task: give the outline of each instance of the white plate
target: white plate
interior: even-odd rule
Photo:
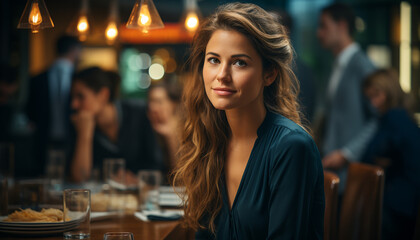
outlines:
[[[6,222],[2,221],[8,216],[0,216],[0,232],[23,235],[45,235],[59,233],[70,230],[76,228],[80,224],[80,220],[74,220],[66,222],[39,222],[35,223],[25,222]]]
[[[28,229],[24,230],[6,229],[0,229],[0,232],[9,233],[19,235],[26,235],[30,236],[41,235],[48,235],[60,233],[70,230],[75,228],[77,226],[72,226],[68,227],[65,227],[61,229],[54,229],[36,230]]]

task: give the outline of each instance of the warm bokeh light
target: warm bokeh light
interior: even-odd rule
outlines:
[[[195,31],[197,28],[199,24],[199,20],[197,14],[194,12],[190,12],[189,14],[188,12],[185,22],[185,28],[189,31]]]
[[[89,28],[89,26],[88,21],[86,16],[81,16],[79,19],[77,27],[77,30],[82,33],[86,32]]]
[[[149,71],[150,78],[154,79],[152,80],[157,80],[161,79],[164,75],[165,71],[163,66],[162,65],[158,63],[155,63],[150,66]]]
[[[42,21],[42,17],[40,11],[38,3],[32,3],[31,10],[30,12],[28,22],[29,20],[29,24],[34,25],[40,25]]]
[[[115,22],[110,22],[107,27],[106,30],[106,36],[108,40],[115,40],[115,39],[118,35],[118,30]]]

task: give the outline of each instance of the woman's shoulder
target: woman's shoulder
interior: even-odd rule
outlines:
[[[303,142],[312,143],[313,140],[310,134],[300,125],[278,113],[270,112],[268,118],[270,118],[268,122],[270,126],[270,130],[271,134],[278,135],[272,140],[277,140],[283,144],[286,142]]]
[[[265,143],[270,146],[268,150],[274,155],[279,156],[285,154],[291,154],[310,153],[319,156],[319,152],[313,139],[309,133],[305,131],[302,127],[291,120],[279,114],[275,113],[270,113],[269,120],[264,124],[267,124],[264,134],[266,138],[269,143]]]

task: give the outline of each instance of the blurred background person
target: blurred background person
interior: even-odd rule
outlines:
[[[408,98],[401,88],[398,75],[395,71],[387,69],[381,69],[368,76],[363,86],[364,92],[380,116],[378,127],[366,150],[363,160],[365,162],[378,165],[384,168],[386,173],[383,208],[383,221],[382,232],[383,239],[413,239],[413,237],[420,198],[420,130],[412,117],[411,112],[412,107]]]
[[[17,77],[17,73],[16,69],[6,64],[1,64],[0,75],[0,136],[0,142],[10,142],[12,139],[12,124],[13,118],[15,111],[15,107],[13,101],[15,99],[19,86],[19,82]]]
[[[315,83],[314,79],[313,72],[301,59],[298,55],[294,60],[294,64],[292,66],[299,83],[300,89],[298,97],[298,101],[300,105],[300,110],[310,126],[313,121],[316,103],[316,92]],[[280,10],[272,11],[270,13],[275,16],[278,20],[287,30],[289,37],[291,37],[293,28],[293,20],[291,16],[286,11]]]
[[[326,98],[326,108],[324,129],[320,147],[323,157],[322,161],[324,168],[335,170],[340,178],[339,193],[343,193],[345,185],[347,172],[347,163],[353,161],[359,161],[362,153],[369,139],[372,135],[375,129],[375,121],[372,109],[363,95],[361,87],[366,75],[372,72],[375,68],[369,59],[365,55],[360,48],[358,44],[353,41],[352,35],[355,30],[355,15],[350,7],[342,3],[334,3],[322,9],[319,21],[319,26],[317,35],[322,46],[333,54],[335,58],[333,69],[329,80]]]
[[[80,56],[82,45],[76,37],[63,35],[56,41],[56,50],[57,58],[48,70],[36,76],[30,80],[29,93],[26,109],[27,115],[29,119],[35,126],[36,157],[40,167],[38,171],[40,174],[44,171],[43,167],[45,164],[46,154],[49,149],[56,148],[63,150],[65,147],[65,142],[69,134],[70,123],[69,119],[70,113],[70,98],[71,78]]]
[[[72,94],[71,106],[75,113],[70,117],[76,131],[72,143],[74,144],[70,167],[70,175],[74,181],[79,182],[88,181],[94,168],[102,170],[103,160],[107,158],[121,158],[125,159],[127,171],[126,176],[126,184],[137,184],[137,171],[141,169],[162,169],[162,161],[154,133],[146,114],[146,106],[143,102],[135,101],[119,101],[117,98],[120,80],[118,74],[105,71],[97,67],[92,67],[81,71],[74,76],[72,84]]]
[[[180,135],[179,130],[181,113],[180,104],[182,92],[182,88],[176,83],[163,82],[150,86],[148,94],[148,116],[153,130],[157,133],[160,144],[163,150],[163,154],[165,166],[164,172],[166,176],[174,167],[176,160],[176,154],[180,145]]]

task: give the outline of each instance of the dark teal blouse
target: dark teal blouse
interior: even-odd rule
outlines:
[[[257,132],[258,137],[255,142],[234,201],[230,211],[228,196],[224,179],[220,182],[222,189],[223,205],[215,221],[216,227],[215,236],[206,230],[201,230],[196,233],[196,239],[280,239],[284,240],[293,239],[323,239],[324,205],[323,171],[318,150],[311,136],[298,125],[283,116],[267,111],[266,117]]]

